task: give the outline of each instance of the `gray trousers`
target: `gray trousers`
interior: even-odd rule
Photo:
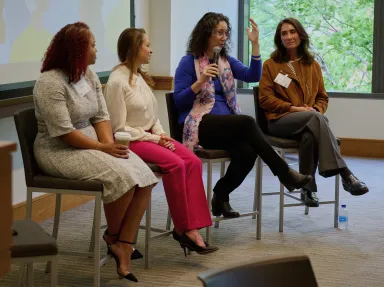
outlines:
[[[340,173],[346,166],[346,162],[342,159],[336,139],[331,130],[328,123],[328,119],[320,113],[311,111],[309,112],[297,112],[288,114],[276,120],[269,121],[268,128],[270,134],[278,137],[287,138],[292,138],[300,141],[299,156],[299,167],[300,173],[315,176],[316,170],[318,165],[320,175],[324,177],[329,177]],[[317,192],[316,181],[312,181],[305,187],[312,192]]]

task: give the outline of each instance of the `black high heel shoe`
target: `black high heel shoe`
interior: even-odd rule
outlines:
[[[279,177],[280,182],[291,192],[297,189],[303,188],[310,180],[313,180],[313,177],[310,175],[305,175],[301,174],[293,169],[289,168],[289,170],[284,175],[280,176]]]
[[[117,273],[121,279],[124,278],[131,281],[136,282],[138,282],[138,279],[132,274],[134,273],[129,272],[129,273],[124,275],[119,272],[120,262],[118,256],[113,253],[111,248],[109,248],[111,256],[113,257],[116,263],[117,267]],[[128,244],[134,245],[135,243],[136,242],[131,242],[119,240],[116,240],[116,241]]]
[[[131,260],[133,260],[140,259],[144,257],[142,253],[137,249],[134,249],[134,250],[131,255]],[[106,235],[110,237],[116,237],[120,234],[110,234],[107,228],[104,233],[104,235]],[[111,255],[110,247],[111,249],[111,247],[109,243],[105,240],[105,239],[103,235],[103,240],[106,242],[107,246],[107,254],[110,255]]]
[[[213,246],[208,245],[210,244],[204,243],[207,245],[204,247],[198,245],[194,242],[184,233],[180,236],[174,229],[172,233],[175,240],[179,242],[180,245],[184,252],[185,257],[187,257],[187,255],[186,248],[190,251],[194,251],[199,254],[201,255],[205,255],[213,252],[218,250],[220,248]]]

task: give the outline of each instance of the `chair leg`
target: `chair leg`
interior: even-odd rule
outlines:
[[[224,161],[222,162],[221,163],[220,174],[220,178],[221,178],[225,175],[225,171],[226,165]],[[216,221],[214,226],[215,228],[219,228],[220,222],[218,221]]]
[[[56,194],[55,212],[54,219],[54,224],[53,229],[52,236],[56,241],[58,237],[59,222],[60,220],[61,208],[61,194]],[[44,272],[49,273],[51,270],[51,262],[48,262],[46,267],[46,271]]]
[[[255,181],[257,182],[257,189],[255,195],[255,200],[256,206],[253,207],[258,211],[257,218],[256,237],[257,241],[261,239],[261,231],[262,211],[262,182],[263,162],[262,160],[259,156],[257,159],[257,172]],[[255,184],[255,189],[256,187],[256,182]]]
[[[28,189],[27,187],[27,197],[26,214],[26,219],[31,219],[32,215],[32,192],[29,187]]]
[[[146,211],[146,215],[145,234],[145,257],[144,255],[145,263],[145,269],[149,269],[150,261],[150,250],[151,230],[151,199],[150,197]]]
[[[307,206],[305,206],[305,210],[304,214],[307,215],[309,214],[309,207]]]
[[[95,228],[94,235],[94,250],[93,254],[94,264],[94,286],[100,286],[100,247],[101,225],[101,194],[97,194],[95,197],[95,203],[94,212],[95,216],[94,230]]]
[[[23,279],[25,271],[25,265],[27,264],[23,263],[20,263],[19,268],[16,286],[20,286],[19,287],[23,286]]]
[[[211,209],[212,190],[212,162],[209,160],[207,164],[207,196],[208,208]],[[208,244],[210,244],[211,238],[211,228],[210,226],[206,228],[206,240]]]
[[[28,287],[32,287],[33,285],[33,276],[34,278],[33,269],[33,263],[28,263],[27,266],[27,285]]]
[[[253,211],[257,211],[258,201],[257,197],[258,187],[258,176],[259,168],[258,166],[259,156],[256,160],[255,175],[255,179],[254,194]],[[256,219],[256,215],[254,215],[253,214],[252,219]]]
[[[58,257],[57,255],[54,257],[56,258],[51,261],[51,272],[50,283],[50,287],[56,287],[58,283]]]
[[[339,188],[340,176],[338,173],[335,177],[335,197],[334,214],[334,227],[336,228],[338,227],[338,223],[339,207],[340,206],[339,201]]]
[[[171,218],[170,211],[168,208],[167,221],[166,226],[166,230],[171,230],[171,225],[172,223]]]
[[[92,227],[91,238],[89,248],[89,252],[92,253],[94,252],[95,244],[94,240],[95,236],[95,227],[96,211],[96,199],[95,201],[94,214]]]
[[[279,210],[280,208],[279,215],[279,232],[283,232],[284,218],[284,188],[285,188],[283,184],[281,182],[280,184],[280,203]],[[280,154],[280,155],[285,162],[285,152],[283,149]]]

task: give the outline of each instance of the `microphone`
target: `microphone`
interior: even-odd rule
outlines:
[[[221,50],[221,47],[219,46],[215,46],[213,49],[214,55],[213,59],[213,63],[218,64],[219,59]]]
[[[213,63],[217,65],[218,65],[219,57],[220,57],[221,47],[219,46],[215,46],[213,49],[214,54],[213,59]],[[213,77],[211,78],[213,79],[217,78],[215,77],[217,76]]]

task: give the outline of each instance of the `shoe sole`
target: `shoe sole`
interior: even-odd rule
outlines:
[[[189,251],[198,253],[200,255],[206,255],[214,252],[220,249],[218,248],[212,248],[208,250],[204,251],[197,252],[193,247],[187,244],[183,243],[179,243],[181,247],[181,248],[185,248],[184,247],[188,249]]]
[[[348,190],[348,186],[344,184],[343,185],[344,190],[350,193],[351,195],[356,196],[360,196],[365,194],[369,192],[369,189],[365,190],[361,192],[350,192],[352,191]]]

